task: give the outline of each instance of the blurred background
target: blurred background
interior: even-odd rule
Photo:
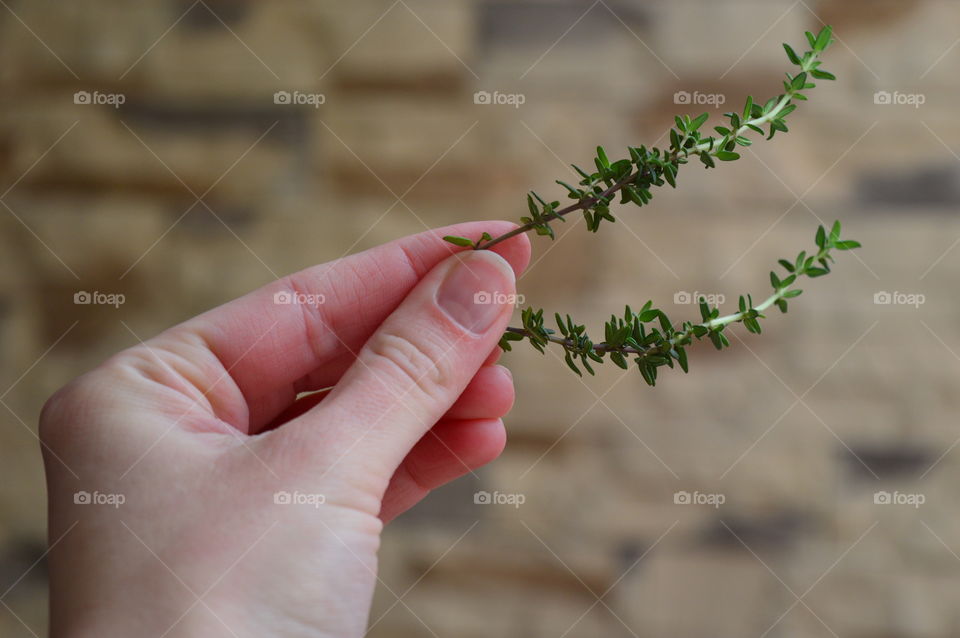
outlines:
[[[674,114],[737,110],[748,93],[765,98],[777,93],[788,65],[780,42],[803,46],[803,31],[832,23],[838,40],[824,65],[841,79],[818,87],[790,120],[791,133],[751,147],[741,161],[707,172],[693,164],[681,174],[681,189],[659,191],[650,208],[625,208],[616,225],[590,236],[579,221],[560,226],[557,241],[534,237],[534,262],[519,284],[526,301],[597,326],[611,313],[652,298],[676,318],[699,317],[690,300],[700,293],[733,305],[741,292],[765,297],[775,260],[811,247],[817,224],[838,219],[864,249],[841,254],[833,275],[810,282],[787,316],[773,315],[760,338],[739,329],[725,353],[704,344],[691,351],[691,373],[666,372],[655,390],[612,365],[581,381],[557,357],[522,347],[503,357],[518,382],[518,401],[507,421],[510,441],[501,460],[438,491],[387,529],[370,636],[583,636],[936,638],[960,634],[960,496],[957,491],[960,385],[957,284],[960,279],[960,125],[955,113],[960,81],[960,14],[956,0],[361,1],[351,2],[212,0],[151,2],[0,0],[0,416],[0,635],[41,636],[46,632],[45,497],[35,424],[43,402],[57,387],[119,349],[292,271],[431,227],[472,219],[517,219],[527,188],[562,199],[553,179],[570,179],[569,163],[588,164],[597,143],[619,156],[627,145],[663,143]]]

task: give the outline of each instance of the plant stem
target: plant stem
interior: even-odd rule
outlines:
[[[748,310],[713,319],[707,322],[698,324],[683,332],[678,333],[666,342],[671,348],[675,345],[689,343],[694,335],[692,330],[698,326],[712,331],[743,320],[750,310]],[[611,347],[601,342],[592,345],[592,349],[597,353],[619,352],[625,355],[637,355],[642,358],[656,354],[662,354],[668,351],[664,345],[656,346],[644,349],[639,349],[631,346]],[[788,292],[797,282],[804,271],[796,272],[797,278],[790,285],[781,287],[773,294],[761,303],[753,307],[752,310],[760,313],[772,306]],[[546,337],[549,342],[570,347],[575,345],[573,340],[551,335]],[[506,331],[528,337],[532,335],[523,328],[507,327]],[[826,257],[829,252],[826,248],[821,250],[814,256],[814,263]]]
[[[586,198],[557,211],[543,216],[544,220],[548,221],[561,218],[570,213],[592,207],[600,200],[609,197],[637,178],[637,172],[632,172],[598,195]],[[536,222],[530,222],[477,246],[476,250],[484,250],[515,236],[528,232],[536,226]]]
[[[641,171],[634,171],[610,186],[600,194],[582,199],[566,207],[543,216],[543,222],[562,218],[570,213],[591,208],[601,200],[605,200],[619,191],[625,186],[636,180]],[[759,127],[771,121],[788,105],[799,90],[791,89],[785,93],[771,111],[760,117],[746,121],[735,131],[730,134],[729,139],[735,139],[750,130],[750,125]],[[534,229],[540,222],[532,221],[477,246],[477,250],[488,249],[506,240]],[[723,147],[715,137],[683,151],[684,159],[693,154],[707,153],[713,155]],[[801,67],[802,72],[809,72],[811,63],[817,60],[817,56],[812,56],[808,62]],[[669,155],[674,163],[679,159],[681,151],[675,150]]]

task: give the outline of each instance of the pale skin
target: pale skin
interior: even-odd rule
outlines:
[[[383,525],[421,500],[429,491],[493,460],[506,444],[502,418],[514,402],[512,378],[496,361],[497,343],[514,308],[507,298],[530,258],[529,240],[522,234],[482,252],[456,248],[440,239],[445,235],[476,237],[486,231],[497,237],[515,226],[506,222],[472,222],[412,236],[336,261],[304,270],[187,321],[118,354],[66,386],[47,402],[40,423],[49,492],[51,637],[185,636],[363,637],[376,581],[378,548]],[[122,496],[122,505],[74,503],[77,491]],[[302,304],[274,303],[277,292],[298,294]],[[474,292],[501,293],[487,296],[493,303],[475,303]],[[333,387],[298,400],[299,394]],[[296,495],[287,504],[277,493]]]

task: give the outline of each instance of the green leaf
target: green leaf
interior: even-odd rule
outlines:
[[[841,241],[837,241],[835,245],[836,249],[841,251],[845,250],[849,250],[861,247],[860,242],[853,240],[845,240]]]
[[[633,186],[626,185],[623,190],[626,194],[630,200],[638,206],[643,206],[644,203],[637,191]]]
[[[673,166],[670,165],[664,168],[663,175],[667,182],[672,188],[676,188],[675,170]]]
[[[618,179],[629,174],[632,169],[632,164],[629,160],[623,159],[624,160],[619,160],[611,164],[610,169],[616,174]]]
[[[680,137],[676,129],[671,128],[670,133],[671,147],[679,150],[681,142],[680,141]]]
[[[538,219],[540,215],[540,212],[535,203],[532,196],[528,193],[527,200],[528,208],[533,219]]]
[[[831,41],[832,29],[829,25],[823,28],[820,32],[812,46],[817,51],[824,51],[829,45]]]
[[[557,183],[565,188],[568,192],[568,196],[573,199],[579,199],[582,195],[582,191],[575,188],[562,180],[556,180],[556,184]]]
[[[708,335],[711,341],[717,350],[722,350],[723,346],[724,348],[723,340],[718,332],[712,332]]]
[[[643,378],[648,384],[652,387],[656,385],[656,368],[647,366],[640,364],[640,371]]]
[[[471,247],[474,245],[473,241],[467,238],[458,236],[444,236],[443,240],[455,245],[463,247]]]
[[[688,133],[697,131],[709,118],[709,113],[703,113],[692,121],[690,125],[686,128]]]
[[[840,238],[841,230],[841,224],[839,220],[836,220],[831,228],[830,237],[831,242],[836,242]]]
[[[590,375],[595,375],[595,371],[593,369],[590,365],[586,356],[581,356],[581,362],[584,367]]]
[[[597,156],[601,164],[605,167],[609,167],[610,163],[604,150],[601,146],[597,146]]]
[[[787,54],[789,59],[793,64],[797,65],[801,65],[801,61],[791,46],[785,43],[784,42],[783,46]]]
[[[734,161],[740,158],[740,156],[738,153],[727,151],[717,151],[715,154],[717,158],[722,161]]]
[[[688,373],[688,363],[686,351],[683,347],[676,347],[676,354],[677,360],[680,366],[684,373]]]
[[[776,119],[771,122],[771,126],[770,133],[767,139],[772,139],[777,131],[788,132],[789,129],[782,119]]]
[[[611,360],[619,367],[625,370],[628,369],[628,364],[623,354],[619,352],[614,351],[610,355]]]
[[[564,356],[564,359],[569,368],[579,376],[582,377],[582,373],[579,369],[575,364],[569,351],[567,351]]]
[[[811,71],[811,74],[814,78],[824,80],[835,80],[837,79],[835,75],[829,72],[815,69]]]
[[[701,318],[705,321],[710,320],[710,311],[709,307],[706,303],[705,298],[701,296],[698,300],[699,305],[699,309],[701,313]]]

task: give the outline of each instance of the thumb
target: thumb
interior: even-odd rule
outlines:
[[[451,407],[495,346],[506,326],[514,306],[515,276],[510,264],[494,252],[483,250],[456,254],[442,262],[426,275],[364,345],[357,358],[328,397],[315,410],[321,411],[314,423],[332,424],[352,431],[339,433],[356,445],[359,452],[381,452],[386,456],[376,455],[386,462],[399,464],[410,449]]]

